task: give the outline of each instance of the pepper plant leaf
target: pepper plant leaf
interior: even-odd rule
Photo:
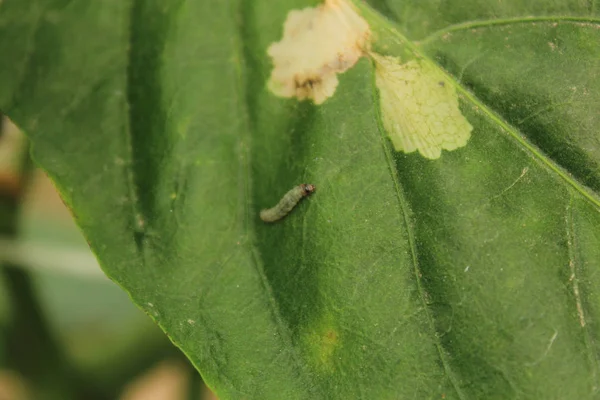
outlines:
[[[320,6],[313,0],[131,1],[3,0],[0,5],[0,108],[31,138],[33,159],[51,176],[107,275],[130,294],[132,301],[152,317],[196,366],[209,386],[223,399],[352,399],[594,398],[599,388],[600,278],[600,10],[593,2],[541,0],[525,2],[519,0],[371,1],[350,4],[369,24],[374,51],[402,61],[409,55],[427,68],[414,73],[419,88],[421,76],[443,76],[441,86],[450,85],[460,113],[472,129],[466,143],[435,158],[395,150],[384,116],[373,59],[365,55],[340,74],[333,95],[319,102],[278,97],[267,87],[273,64],[266,50],[281,38],[289,11]],[[277,224],[264,224],[258,211],[273,206],[289,188],[302,183],[316,184],[317,191]]]

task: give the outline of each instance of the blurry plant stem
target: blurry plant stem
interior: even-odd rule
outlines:
[[[10,320],[5,332],[6,358],[7,366],[19,373],[31,386],[33,399],[61,399],[74,398],[73,387],[70,381],[64,357],[45,319],[30,274],[21,266],[13,264],[3,264],[1,271],[5,283],[10,309]],[[33,165],[29,155],[28,144],[17,147],[18,164],[13,172],[17,185],[8,190],[0,184],[0,235],[17,238],[20,209],[25,191],[33,170]]]

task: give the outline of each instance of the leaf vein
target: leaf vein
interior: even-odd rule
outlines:
[[[584,338],[584,341],[591,369],[591,378],[594,385],[594,393],[600,388],[598,380],[598,367],[600,364],[600,360],[595,350],[594,339],[589,325],[586,321],[586,314],[585,306],[579,284],[579,272],[580,261],[578,255],[578,245],[575,224],[573,214],[573,208],[574,196],[571,190],[569,193],[570,198],[565,211],[565,221],[568,250],[569,268],[569,281],[574,297],[577,314]]]
[[[375,67],[373,66],[372,82],[373,94],[373,104],[376,109],[377,119],[377,123],[381,137],[381,142],[391,176],[394,186],[396,196],[400,207],[401,217],[406,228],[409,249],[413,267],[417,289],[430,329],[433,333],[435,345],[441,364],[459,399],[464,400],[468,398],[460,387],[459,380],[452,368],[436,330],[435,325],[434,317],[427,303],[425,291],[422,284],[418,260],[418,253],[416,247],[415,235],[409,212],[409,205],[404,195],[402,187],[394,165],[390,148],[386,141],[387,135],[383,126],[379,112],[377,109],[377,99],[375,77],[374,71]]]
[[[544,22],[563,22],[600,24],[600,18],[599,18],[564,16],[544,16],[540,17],[523,17],[487,20],[481,20],[469,21],[462,23],[451,25],[432,33],[423,39],[415,43],[419,46],[423,46],[429,44],[434,41],[442,39],[442,37],[450,33],[464,31],[479,28],[497,26]]]

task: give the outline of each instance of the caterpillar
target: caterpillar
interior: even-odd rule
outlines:
[[[262,210],[260,213],[260,218],[266,222],[274,222],[279,220],[287,215],[298,203],[301,199],[313,193],[317,188],[311,184],[302,184],[293,188],[284,195],[277,205],[271,208]]]

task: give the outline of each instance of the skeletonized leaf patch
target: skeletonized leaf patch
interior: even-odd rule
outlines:
[[[327,0],[318,7],[290,11],[285,22],[283,38],[269,47],[268,52],[273,61],[274,67],[268,85],[269,89],[278,96],[287,98],[296,97],[300,100],[312,99],[315,104],[320,104],[333,95],[338,84],[337,74],[346,71],[354,65],[363,54],[364,47],[368,42],[370,32],[368,23],[355,12],[351,5],[346,0]]]
[[[380,105],[382,122],[396,150],[408,153],[418,150],[420,154],[429,159],[436,159],[440,157],[442,149],[453,150],[465,146],[470,137],[473,128],[460,111],[455,87],[438,68],[416,59],[401,64],[399,58],[370,54],[375,62],[376,84],[380,94]]]

